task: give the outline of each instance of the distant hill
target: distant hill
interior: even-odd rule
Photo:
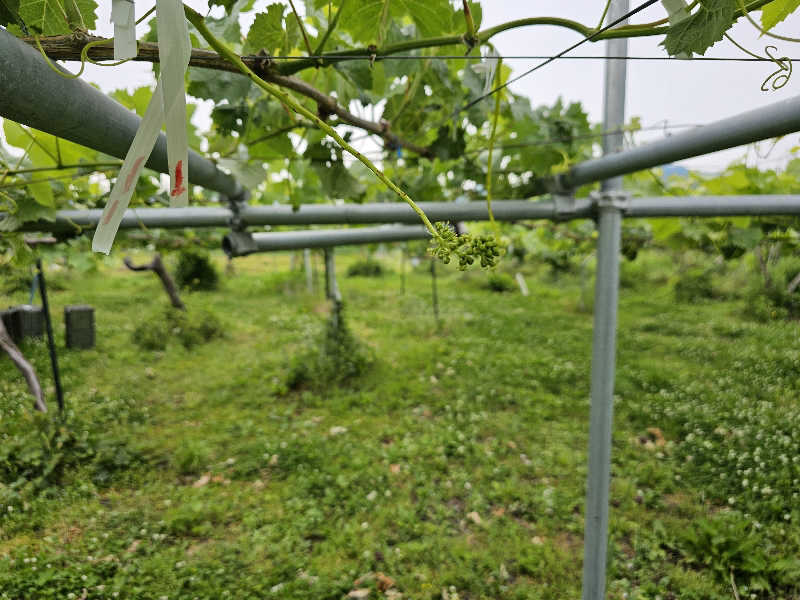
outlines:
[[[670,177],[674,175],[681,177],[685,177],[689,174],[689,170],[684,167],[678,165],[670,164],[662,166],[662,179],[666,180]]]

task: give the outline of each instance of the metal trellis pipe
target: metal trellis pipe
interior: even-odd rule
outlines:
[[[622,214],[627,197],[622,190],[622,177],[617,176],[602,181],[601,192],[596,196],[598,217],[597,261],[591,371],[591,395],[584,536],[584,553],[582,591],[582,600],[601,600],[605,597],[613,414],[613,396],[615,377],[616,339]],[[625,110],[627,65],[625,61],[605,61],[604,107],[604,130],[621,130],[625,121]],[[621,132],[602,139],[605,157],[611,157],[623,149],[623,136]],[[607,54],[611,56],[627,56],[628,39],[622,38],[607,41]],[[612,0],[609,9],[608,20],[615,20],[629,11],[628,0]]]
[[[303,204],[296,210],[289,204],[257,205],[245,205],[238,210],[237,216],[242,226],[404,223],[411,224],[421,223],[419,217],[405,202],[350,205]],[[119,229],[136,229],[144,225],[149,228],[226,227],[235,215],[229,208],[206,206],[174,209],[158,208],[139,208],[126,210]],[[420,202],[420,206],[432,221],[488,221],[487,205],[483,202]],[[95,228],[102,215],[102,209],[63,210],[56,213],[55,221],[27,222],[21,227],[22,231],[70,232],[76,230],[76,225],[83,228]],[[557,207],[553,202],[533,202],[525,200],[493,201],[495,220],[506,221],[529,219],[558,218]],[[577,200],[571,210],[582,211],[587,218],[591,213],[592,205],[589,199]]]
[[[649,197],[631,199],[623,216],[641,218],[687,216],[731,216],[800,214],[800,195],[744,195],[739,196]],[[247,206],[238,213],[245,226],[261,226],[394,223],[419,223],[419,217],[404,203],[354,205],[303,205],[295,212],[290,205]],[[124,216],[119,229],[138,229],[143,225],[149,228],[227,227],[234,215],[228,208],[213,207],[161,208],[128,209]],[[493,200],[493,211],[497,221],[510,221],[546,219],[560,221],[571,219],[590,218],[596,215],[595,202],[589,198],[580,198],[573,202],[549,201]],[[94,229],[103,212],[98,209],[57,211],[54,221],[40,221],[24,223],[20,231],[67,232],[76,231],[76,227]],[[449,202],[422,202],[418,204],[433,221],[488,221],[487,205],[482,202],[455,203]]]
[[[314,248],[331,248],[336,246],[365,244],[430,238],[430,234],[424,226],[387,226],[381,227],[326,230],[310,230],[252,234],[251,243],[240,244],[236,236],[229,234],[223,238],[223,250],[230,256],[243,256],[251,253]]]
[[[139,117],[97,89],[80,79],[70,79],[60,76],[51,69],[38,51],[0,27],[0,116],[118,158],[124,158],[141,121]],[[218,169],[214,163],[194,152],[189,151],[188,177],[190,182],[232,198],[240,198],[244,193],[243,188],[234,178]],[[161,173],[168,173],[166,139],[162,132],[145,166]]]
[[[532,186],[531,195],[567,189],[573,189],[583,185],[685,159],[789,134],[800,131],[800,95],[760,108],[749,111],[657,141],[617,153],[579,163],[568,171],[555,177],[543,179]]]

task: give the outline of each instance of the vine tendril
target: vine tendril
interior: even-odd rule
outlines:
[[[778,51],[777,47],[773,46],[765,46],[765,52],[773,62],[779,66],[780,68],[765,79],[761,87],[761,91],[769,91],[766,86],[772,79],[771,87],[773,91],[777,90],[785,86],[791,77],[792,73],[792,61],[787,57],[776,58],[769,50]]]
[[[770,92],[769,85],[771,80],[771,90],[776,91],[785,86],[790,80],[792,73],[792,62],[789,57],[783,56],[779,58],[773,53],[779,51],[776,46],[769,45],[765,47],[766,58],[757,54],[749,50],[734,40],[727,32],[724,36],[739,49],[750,56],[762,60],[768,60],[777,65],[779,69],[768,76],[763,82],[760,89],[765,92]]]
[[[77,73],[73,74],[56,67],[47,55],[42,46],[38,34],[33,35],[37,48],[44,58],[48,66],[58,75],[68,79],[76,79],[80,77],[84,71],[87,62],[102,67],[111,67],[120,65],[133,59],[126,59],[110,63],[102,63],[89,57],[88,53],[91,48],[112,42],[114,38],[93,41],[88,43],[82,48],[80,56],[81,60],[81,66]],[[137,26],[151,14],[155,11],[155,5],[142,15],[135,23]]]

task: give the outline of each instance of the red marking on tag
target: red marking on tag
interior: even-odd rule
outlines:
[[[124,192],[127,193],[130,189],[132,185],[137,177],[139,168],[143,161],[144,161],[145,157],[140,157],[135,160],[131,170],[125,180]]]
[[[109,208],[105,216],[102,221],[103,225],[108,225],[114,213],[119,202],[119,199],[115,199]]]
[[[183,185],[182,161],[178,161],[175,168],[175,185],[174,189],[170,192],[170,196],[174,197],[179,195],[186,191],[186,189]]]

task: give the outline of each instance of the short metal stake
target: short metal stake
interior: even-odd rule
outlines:
[[[52,368],[57,402],[59,413],[63,414],[64,408],[64,402],[63,391],[61,385],[52,325],[46,289],[46,284],[41,259],[37,259],[36,264],[38,280],[38,285],[42,301],[50,359]]]

